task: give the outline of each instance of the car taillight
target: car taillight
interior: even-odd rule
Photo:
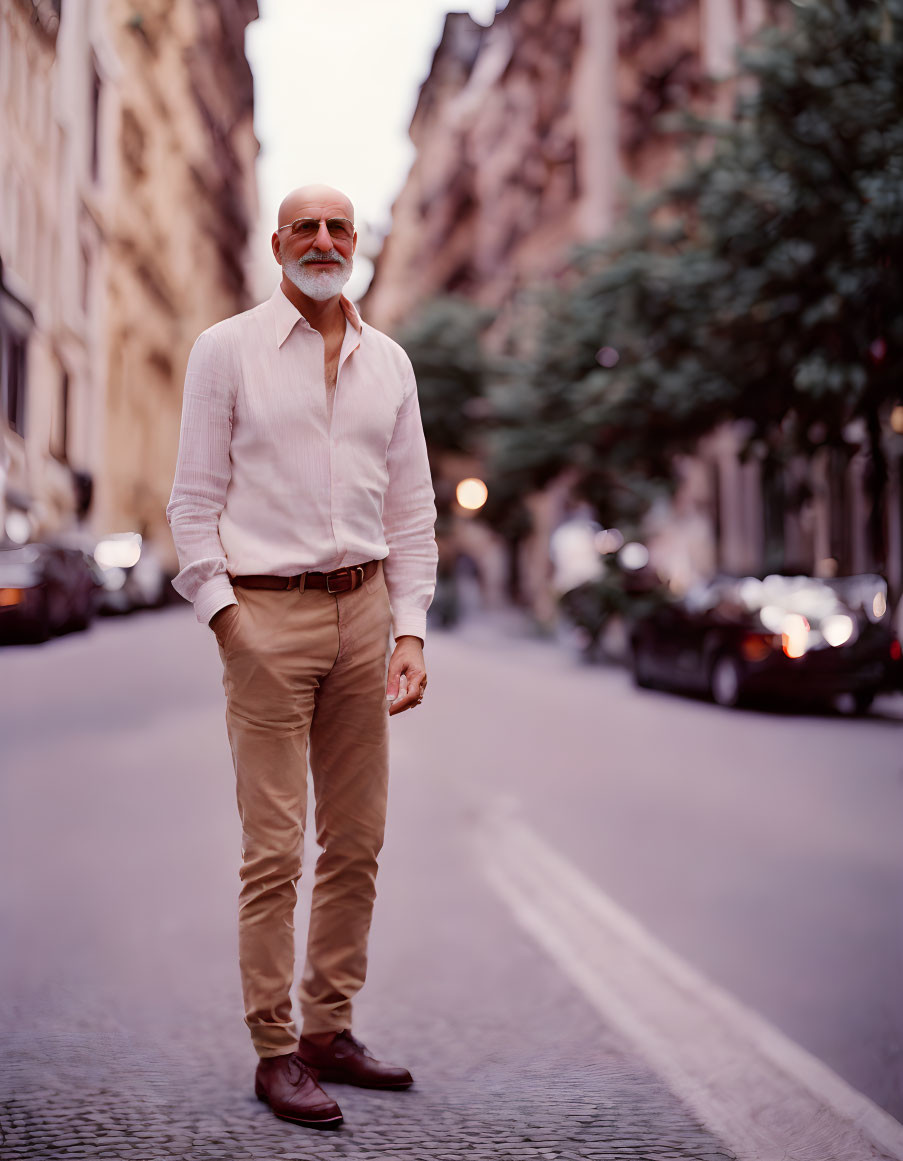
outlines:
[[[798,658],[804,656],[809,647],[810,624],[806,618],[800,614],[789,614],[784,618],[782,636],[782,645],[785,655],[790,658]]]
[[[890,645],[890,655],[891,659],[896,661],[900,659],[903,652],[900,641],[895,638],[892,641]]]
[[[8,607],[20,604],[23,598],[23,594],[22,590],[13,588],[0,588],[0,607]]]
[[[745,660],[753,662],[761,661],[771,653],[773,646],[772,637],[759,634],[746,634],[741,643],[741,654]]]

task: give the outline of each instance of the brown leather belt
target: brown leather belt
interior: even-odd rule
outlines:
[[[380,560],[371,560],[362,565],[344,567],[327,573],[317,572],[309,572],[287,577],[266,574],[260,575],[241,575],[230,578],[233,586],[261,589],[285,590],[313,588],[324,588],[330,593],[339,593],[354,590],[376,573]]]

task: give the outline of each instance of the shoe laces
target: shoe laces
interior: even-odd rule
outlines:
[[[364,1055],[373,1060],[372,1055],[363,1043],[353,1036],[350,1031],[344,1029],[336,1038],[354,1047]]]
[[[289,1082],[293,1085],[300,1085],[306,1078],[313,1076],[307,1063],[296,1053],[289,1055],[287,1070]],[[293,1067],[297,1072],[297,1077],[293,1073]]]

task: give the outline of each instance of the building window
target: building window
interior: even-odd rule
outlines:
[[[711,461],[709,466],[712,531],[714,547],[714,556],[716,568],[721,569],[723,562],[723,534],[722,511],[722,490],[721,467],[717,459]]]
[[[898,585],[903,581],[903,454],[897,460],[896,470],[897,494],[897,517],[899,524],[899,537],[898,558],[896,562]],[[888,568],[893,568],[889,559]]]
[[[23,337],[5,329],[2,334],[2,345],[0,351],[0,397],[4,416],[11,430],[24,437],[25,433],[26,407],[26,370],[27,342]]]
[[[839,575],[848,575],[851,570],[853,553],[852,532],[852,494],[849,477],[849,460],[843,449],[832,449],[830,453],[828,481],[830,556],[837,561]]]
[[[81,295],[81,304],[83,312],[87,314],[90,303],[91,277],[91,255],[88,246],[82,242],[81,251],[82,262]]]
[[[457,265],[445,281],[442,288],[445,293],[452,294],[466,294],[472,290],[476,282],[474,268],[468,259]]]
[[[762,463],[762,484],[764,563],[767,570],[781,571],[785,563],[785,513],[786,503],[785,480],[783,467],[775,458],[768,456]]]
[[[57,414],[54,418],[54,433],[53,452],[56,458],[64,462],[68,462],[70,423],[70,380],[68,371],[63,370],[60,381],[60,389]]]
[[[92,59],[91,74],[90,138],[91,157],[90,158],[92,179],[97,182],[99,176],[99,151],[100,129],[99,123],[102,82],[97,67],[96,61]]]

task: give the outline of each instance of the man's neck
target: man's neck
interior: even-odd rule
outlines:
[[[346,319],[341,304],[341,293],[327,300],[316,300],[306,295],[293,283],[283,275],[281,282],[281,290],[304,317],[310,326],[322,334],[344,328]]]

